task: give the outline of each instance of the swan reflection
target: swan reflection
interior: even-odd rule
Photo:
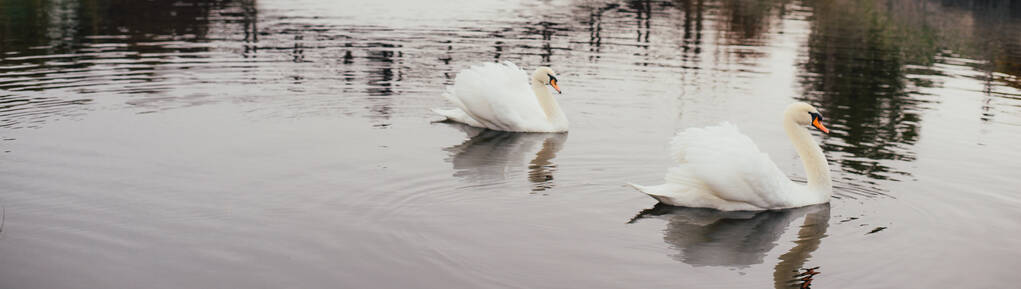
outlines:
[[[766,255],[777,245],[782,234],[790,228],[793,221],[804,217],[804,222],[799,225],[795,246],[779,257],[779,261],[774,268],[774,287],[779,288],[808,288],[811,284],[812,277],[820,272],[819,268],[804,268],[806,262],[819,246],[828,226],[830,211],[829,204],[824,204],[792,209],[773,211],[743,211],[729,212],[707,209],[676,207],[660,204],[642,211],[628,223],[632,223],[644,218],[658,218],[668,221],[664,234],[664,241],[679,252],[671,257],[678,261],[697,266],[715,266],[744,267],[763,263]]]
[[[451,154],[448,160],[452,165],[455,171],[454,175],[475,183],[490,183],[502,181],[521,174],[527,167],[527,178],[533,185],[532,192],[539,192],[552,188],[554,184],[554,174],[556,170],[556,165],[553,160],[567,138],[567,133],[522,133],[506,132],[483,129],[457,124],[451,124],[467,133],[469,137],[464,143],[443,149]]]

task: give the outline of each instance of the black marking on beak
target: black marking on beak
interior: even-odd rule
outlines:
[[[811,119],[810,124],[818,129],[824,133],[829,133],[829,131],[822,122],[823,118],[820,114],[812,112],[809,112]]]
[[[817,118],[820,122],[823,121],[823,118],[819,113],[809,112],[812,118],[812,121],[815,121]]]
[[[558,82],[557,78],[551,74],[547,74],[550,78],[548,85],[552,86],[557,92],[559,94],[561,94],[562,93],[557,84]]]

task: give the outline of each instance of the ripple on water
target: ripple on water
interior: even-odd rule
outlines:
[[[7,247],[3,272],[87,287],[124,287],[142,280],[176,287],[318,287],[328,283],[345,287],[666,287],[708,279],[712,286],[744,281],[745,287],[783,286],[875,284],[897,286],[947,285],[962,278],[910,278],[944,272],[997,274],[1014,253],[1013,145],[1021,119],[1017,37],[1017,19],[998,1],[941,1],[888,1],[885,6],[867,1],[461,1],[366,1],[353,6],[323,1],[182,1],[5,1],[0,59],[0,132],[16,152],[3,155],[3,241],[23,247]],[[790,146],[768,119],[793,98],[810,102],[821,109],[834,133],[820,137],[834,175],[833,223],[827,207],[755,213],[725,213],[655,207],[634,225],[621,224],[633,207],[654,203],[622,184],[661,182],[664,170],[673,164],[666,152],[670,136],[680,129],[733,120],[770,153]],[[433,107],[448,106],[440,95],[462,69],[479,62],[511,60],[528,69],[547,64],[559,72],[565,93],[557,96],[573,122],[570,135],[469,132],[463,137],[447,124],[426,125]],[[785,172],[800,173],[793,155],[772,154]],[[238,107],[245,113],[234,123],[221,123],[220,113]],[[275,155],[311,143],[329,145],[330,149]],[[971,286],[1013,284],[992,278],[978,278]],[[224,138],[180,138],[207,129]],[[149,114],[119,119],[140,123],[95,123],[135,113]],[[223,145],[206,156],[186,148]],[[950,251],[974,242],[977,235],[986,246]],[[140,152],[172,151],[164,160]],[[55,120],[96,115],[73,123]],[[282,133],[261,130],[279,123]]]

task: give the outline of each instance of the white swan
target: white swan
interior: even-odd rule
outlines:
[[[734,125],[728,123],[702,128],[689,128],[675,136],[671,143],[671,154],[681,165],[669,169],[665,177],[666,183],[658,186],[643,186],[631,184],[634,188],[666,204],[677,206],[711,208],[726,211],[785,209],[829,202],[832,191],[832,185],[827,162],[821,148],[813,140],[805,125],[812,125],[825,133],[829,132],[821,122],[822,118],[816,109],[809,104],[798,102],[788,106],[783,115],[783,125],[797,152],[801,158],[807,174],[807,185],[794,184],[747,136],[740,133]]]
[[[550,85],[559,93],[558,81],[553,70],[547,67],[540,67],[532,74],[529,88],[527,74],[510,61],[501,63],[486,63],[473,66],[460,72],[455,79],[455,84],[448,87],[444,96],[459,108],[451,109],[432,109],[449,120],[477,127],[501,131],[524,132],[564,132],[568,130],[568,122],[557,102],[544,85]]]

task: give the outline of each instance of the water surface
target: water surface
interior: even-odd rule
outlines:
[[[1008,1],[851,0],[503,1],[182,1],[53,0],[0,2],[0,260],[0,288],[248,287],[267,288],[617,288],[688,287],[739,288],[799,287],[850,288],[1009,287],[1019,283],[1021,198],[1018,194],[1021,153],[1016,148],[1021,120],[1021,5]],[[784,211],[730,213],[660,206],[624,184],[658,184],[670,165],[666,142],[677,130],[728,121],[736,124],[794,180],[805,179],[800,162],[779,126],[780,111],[793,100],[817,105],[833,133],[817,136],[830,162],[836,191],[831,204]],[[508,60],[528,69],[545,64],[557,70],[564,93],[557,97],[572,124],[568,134],[511,134],[440,123],[429,108],[450,106],[439,96],[460,70],[475,63]]]

